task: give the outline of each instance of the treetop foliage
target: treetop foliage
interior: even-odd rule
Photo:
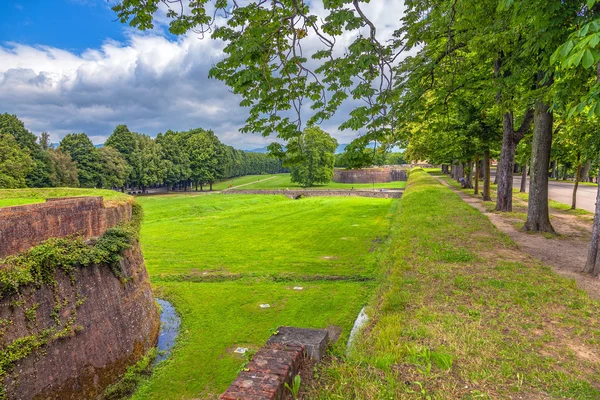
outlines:
[[[0,114],[0,188],[63,186],[80,187],[145,189],[157,185],[165,185],[169,188],[187,189],[192,185],[212,185],[216,180],[251,174],[284,172],[281,161],[266,154],[249,153],[224,145],[212,131],[199,128],[181,132],[168,131],[158,134],[156,138],[130,131],[126,125],[118,125],[102,147],[97,149],[85,133],[74,133],[66,135],[55,149],[50,145],[47,133],[43,133],[39,141],[15,115]]]

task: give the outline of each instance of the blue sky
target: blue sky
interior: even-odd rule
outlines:
[[[0,15],[0,37],[3,42],[15,42],[32,45],[41,44],[69,50],[78,53],[90,48],[100,47],[107,38],[119,41],[125,40],[123,25],[116,20],[114,12],[110,8],[109,3],[105,0],[3,0],[8,2],[8,7],[2,6],[3,11]]]
[[[224,143],[243,149],[263,148],[276,138],[238,132],[248,115],[248,109],[239,107],[240,98],[232,93],[224,83],[207,78],[209,69],[222,58],[223,43],[208,38],[201,40],[194,32],[177,38],[167,33],[164,9],[159,12],[153,31],[141,32],[117,21],[114,13],[106,0],[0,0],[3,6],[0,15],[0,113],[7,112],[17,115],[33,133],[49,132],[52,142],[57,142],[68,133],[85,131],[95,144],[103,143],[117,125],[126,124],[132,130],[154,136],[169,129],[184,130],[199,127],[213,130]],[[376,0],[363,7],[377,25],[389,29],[398,25],[404,7],[400,0]],[[346,106],[330,121],[321,125],[342,143],[349,143],[359,132],[339,131],[338,127],[352,108]],[[318,46],[316,37],[313,44],[308,37],[308,46]],[[310,5],[319,8],[319,1],[313,1]]]

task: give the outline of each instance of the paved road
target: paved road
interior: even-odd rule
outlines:
[[[571,204],[574,182],[565,181],[551,181],[549,183],[549,198],[562,203]],[[579,185],[577,192],[577,207],[591,212],[595,212],[595,204],[597,192],[597,186],[589,186]],[[513,185],[517,190],[520,188],[521,180],[521,176],[515,176]],[[529,180],[528,178],[527,187],[527,192],[529,189]]]

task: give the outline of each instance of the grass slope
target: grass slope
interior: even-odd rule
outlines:
[[[228,179],[219,181],[213,184],[213,190],[223,190],[229,188],[230,186],[234,186],[245,185],[250,183],[254,183],[268,179],[271,179],[278,175],[248,175],[244,176]],[[206,191],[208,188],[208,184],[204,188]]]
[[[281,196],[209,195],[150,196],[137,198],[146,211],[141,240],[147,265],[156,294],[171,301],[182,318],[181,332],[171,357],[159,365],[150,379],[139,388],[133,399],[213,399],[232,382],[245,359],[232,353],[237,346],[259,349],[274,329],[281,325],[324,328],[332,324],[342,327],[342,336],[334,352],[342,354],[354,320],[371,295],[377,278],[377,244],[385,239],[397,200],[335,197],[291,200]],[[259,304],[269,303],[272,308],[260,309]],[[331,281],[332,276],[351,279]],[[293,290],[293,286],[303,286],[303,291]]]
[[[122,202],[129,201],[131,197],[123,193],[111,190],[76,188],[28,188],[26,189],[4,189],[0,190],[0,207],[11,206],[44,202],[46,198],[61,197],[86,196],[103,196],[106,201]]]
[[[271,179],[265,180],[239,188],[240,190],[245,189],[283,189],[287,188],[292,189],[301,189],[302,187],[296,183],[292,183],[290,179],[290,174],[277,174]],[[324,185],[315,185],[309,189],[351,189],[352,187],[356,189],[383,188],[404,188],[407,182],[401,181],[384,183],[350,184],[338,183],[332,181]]]
[[[208,283],[186,282],[159,283],[155,288],[160,296],[168,298],[182,316],[182,330],[171,358],[157,367],[151,379],[139,389],[133,399],[215,399],[234,379],[245,358],[233,353],[234,349],[239,346],[257,350],[278,326],[287,325],[320,328],[326,327],[330,324],[341,326],[346,334],[340,340],[340,346],[347,341],[347,335],[358,312],[367,299],[368,286],[360,283],[335,283],[313,282],[303,285],[304,291],[295,291],[290,284],[269,282],[238,281],[234,282]],[[269,303],[272,308],[260,309],[259,304]]]
[[[142,244],[149,273],[155,277],[167,277],[174,274],[196,274],[200,272],[255,274],[260,275],[290,273],[301,276],[318,274],[333,275],[369,275],[373,273],[374,263],[369,261],[369,250],[377,238],[386,235],[389,226],[388,213],[393,200],[389,199],[349,198],[328,197],[291,200],[283,196],[229,195],[192,195],[144,197],[137,198],[145,210],[145,220],[142,231]]]
[[[523,255],[507,236],[496,230],[487,218],[422,171],[414,171],[400,205],[388,246],[388,254],[381,261],[389,267],[387,280],[372,303],[372,323],[362,334],[350,358],[336,358],[320,369],[321,385],[313,388],[307,397],[312,399],[435,398],[445,399],[470,398],[564,398],[591,399],[600,397],[597,384],[600,374],[600,308],[598,303],[576,288],[575,282],[558,276],[547,267]]]

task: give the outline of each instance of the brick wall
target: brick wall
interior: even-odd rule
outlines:
[[[37,337],[45,332],[57,332],[67,326],[71,330],[64,337],[53,339],[29,355],[17,361],[8,371],[0,383],[4,388],[7,399],[98,399],[107,386],[116,381],[128,367],[138,361],[157,342],[160,324],[159,317],[139,244],[137,242],[122,254],[121,268],[123,279],[116,276],[107,265],[96,265],[75,269],[71,275],[57,269],[54,276],[57,285],[28,286],[20,288],[20,294],[0,297],[0,321],[11,321],[8,325],[0,325],[0,352],[20,339],[27,337]],[[25,250],[52,237],[63,237],[78,233],[88,238],[98,236],[125,219],[130,221],[132,208],[130,203],[105,207],[101,197],[86,198],[49,199],[46,203],[0,208],[0,243],[2,256]]]
[[[131,219],[131,204],[125,203],[104,207],[102,197],[73,197],[69,198],[48,199],[45,203],[0,208],[0,258],[26,250],[52,237],[64,237],[75,234],[80,234],[87,238],[99,236],[109,228],[114,226],[124,219]]]
[[[245,367],[244,371],[239,373],[235,380],[219,398],[219,400],[236,400],[240,399],[251,400],[280,400],[286,398],[286,392],[285,383],[291,386],[293,377],[298,374],[304,355],[304,347],[299,345],[271,344],[263,347],[254,355],[251,362]]]
[[[407,175],[405,170],[398,168],[366,168],[364,169],[347,170],[345,169],[335,169],[334,174],[333,181],[340,183],[382,183],[396,181],[407,181]]]

